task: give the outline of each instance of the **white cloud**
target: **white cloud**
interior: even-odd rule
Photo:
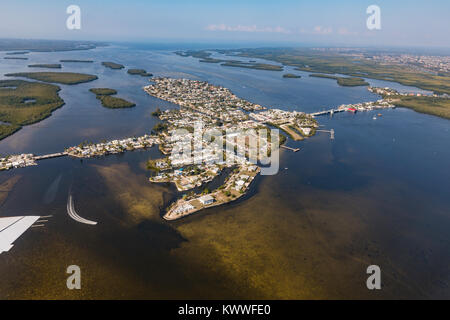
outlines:
[[[333,29],[331,27],[315,26],[312,30],[310,29],[301,28],[298,32],[301,34],[323,35],[327,35],[333,33]]]
[[[224,24],[214,24],[207,26],[205,29],[209,31],[217,31],[240,32],[255,32],[276,33],[280,33],[289,34],[292,32],[280,26],[274,27],[258,27],[255,25],[246,26],[246,25],[229,26]]]
[[[351,31],[344,27],[342,27],[338,29],[338,34],[341,35],[356,35],[359,33],[357,32]]]
[[[332,28],[330,27],[315,26],[313,30],[313,33],[316,34],[331,34],[332,32]]]

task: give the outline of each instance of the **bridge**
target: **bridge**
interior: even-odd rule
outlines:
[[[60,153],[56,153],[44,155],[38,156],[34,156],[34,160],[41,160],[53,158],[65,156],[68,154],[65,152],[58,152]]]
[[[326,110],[313,113],[309,114],[312,116],[317,116],[329,114],[332,115],[335,113],[347,111],[344,109],[329,109],[331,110]]]

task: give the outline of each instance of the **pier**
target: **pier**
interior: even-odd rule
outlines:
[[[297,152],[301,149],[299,148],[293,148],[283,145],[280,146],[283,148],[294,152]]]
[[[321,130],[319,129],[315,131],[320,132],[325,132],[330,133],[330,139],[333,140],[334,140],[334,129],[328,130]]]

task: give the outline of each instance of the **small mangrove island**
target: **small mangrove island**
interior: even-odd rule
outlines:
[[[28,51],[15,51],[11,52],[8,52],[5,54],[10,55],[14,55],[27,54],[30,52]]]
[[[117,70],[118,69],[123,69],[124,67],[124,65],[112,62],[102,62],[102,65],[108,68]]]
[[[139,75],[145,77],[150,77],[154,75],[152,74],[147,72],[146,70],[142,69],[128,69],[127,72],[128,74],[133,75]]]
[[[30,64],[32,65],[28,65],[28,67],[37,68],[61,68],[61,64]]]
[[[124,99],[111,96],[117,94],[117,90],[112,89],[108,88],[92,88],[88,90],[95,94],[96,94],[96,98],[100,100],[103,107],[115,109],[118,108],[130,108],[135,106],[136,104],[128,101]]]
[[[284,78],[301,78],[301,76],[299,75],[294,74],[290,73],[286,73],[288,74],[284,74],[283,77]]]
[[[5,74],[5,76],[10,77],[24,77],[30,79],[51,83],[57,83],[71,85],[88,82],[98,79],[98,77],[94,75],[78,73],[62,72],[24,72],[20,73],[13,73]]]
[[[60,62],[65,63],[92,63],[95,61],[91,60],[84,60],[68,59],[62,59],[64,60],[60,60]]]

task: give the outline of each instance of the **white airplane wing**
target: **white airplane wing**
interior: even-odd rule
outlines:
[[[13,246],[13,242],[18,238],[29,228],[41,217],[39,216],[18,216],[16,217],[8,217],[0,218],[0,254],[9,251]]]

